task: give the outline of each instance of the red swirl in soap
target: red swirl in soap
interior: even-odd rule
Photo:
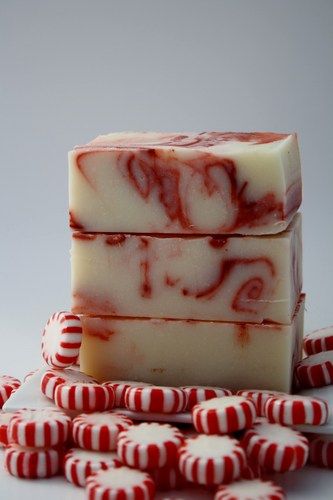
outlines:
[[[247,301],[258,301],[262,296],[265,289],[265,282],[262,277],[254,276],[256,277],[249,278],[240,288],[235,295],[231,305],[233,310],[240,312],[253,312],[253,305],[247,305]]]
[[[72,293],[72,304],[71,311],[75,314],[93,314],[105,315],[120,316],[114,304],[112,304],[110,300],[106,299],[103,297],[92,296],[91,294],[76,291]]]
[[[222,248],[226,246],[228,242],[228,238],[220,236],[212,236],[209,241],[209,245],[214,248],[217,249],[218,249]]]
[[[197,299],[204,299],[209,300],[214,297],[223,288],[228,290],[228,295],[230,298],[230,307],[236,312],[243,313],[243,312],[256,314],[260,311],[265,308],[265,303],[271,295],[274,284],[275,270],[274,266],[271,260],[265,257],[260,257],[249,259],[222,259],[220,265],[219,272],[215,280],[209,285],[204,288],[193,290],[183,287],[182,292],[184,296],[191,296]]]
[[[253,201],[247,197],[248,185],[247,181],[240,182],[237,175],[237,168],[233,160],[226,158],[219,159],[209,153],[198,153],[195,158],[181,161],[172,152],[154,149],[127,151],[118,152],[118,166],[124,178],[127,178],[137,193],[147,202],[159,203],[171,224],[177,222],[184,231],[200,233],[202,229],[207,231],[207,220],[197,221],[198,214],[192,213],[195,208],[194,197],[201,193],[201,203],[209,204],[211,200],[217,198],[221,206],[221,220],[216,222],[216,227],[211,227],[211,231],[223,233],[234,232],[245,226],[256,227],[268,223],[273,219],[280,220],[284,218],[283,203],[277,199],[274,193],[269,192]],[[187,172],[186,176],[181,175],[182,170]],[[229,215],[225,222],[225,213]]]
[[[125,243],[126,239],[126,236],[123,234],[113,234],[109,236],[106,236],[105,241],[106,244],[110,246],[120,246]]]
[[[86,241],[91,241],[95,239],[96,239],[97,235],[95,234],[88,233],[74,232],[72,236],[74,240],[75,239]]]
[[[79,222],[76,216],[72,210],[70,210],[69,213],[69,224],[72,229],[77,230],[82,230],[84,229],[83,225]]]
[[[171,162],[158,155],[156,150],[150,149],[151,150],[132,152],[131,153],[125,152],[119,154],[119,164],[123,171],[125,176],[130,182],[143,199],[147,200],[153,193],[156,193],[158,200],[163,207],[170,221],[178,220],[182,227],[189,227],[191,223],[187,216],[180,191],[180,173],[177,169],[173,168]]]
[[[210,153],[199,151],[189,156],[176,154],[174,149],[147,148],[120,150],[112,153],[121,176],[126,179],[137,194],[152,207],[161,207],[166,216],[165,228],[171,227],[184,232],[198,233],[241,233],[243,227],[256,228],[277,221],[285,220],[297,207],[301,200],[301,187],[299,182],[294,185],[287,192],[288,203],[284,206],[284,201],[279,199],[274,192],[269,191],[254,199],[249,192],[248,180],[240,179],[236,163],[228,157],[220,158]],[[92,160],[101,154],[106,162],[108,153],[103,150],[95,151],[87,150],[79,153],[76,160],[78,170],[89,187],[99,196],[93,172],[89,167],[89,156]],[[72,218],[71,227],[82,230],[81,224]],[[212,217],[205,217],[206,213],[212,213]],[[194,203],[198,197],[201,203]]]
[[[149,256],[148,252],[149,250],[149,239],[142,236],[139,242],[139,250],[143,251],[144,255],[140,263],[141,288],[140,289],[141,296],[145,298],[150,298],[152,294],[152,290],[151,271]]]

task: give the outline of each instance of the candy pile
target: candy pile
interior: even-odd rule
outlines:
[[[323,388],[333,384],[333,325],[332,326],[316,330],[306,335],[304,339],[304,350],[307,355],[302,361],[298,363],[295,370],[296,382],[300,388],[304,389],[317,388]],[[322,467],[333,468],[333,434],[328,435],[322,434],[318,435],[309,433],[308,437],[310,441],[310,463]]]
[[[333,384],[333,327],[328,327],[312,332],[304,337],[304,349],[308,356],[296,365],[296,376],[300,385],[302,388],[321,387]]]
[[[44,478],[63,473],[67,480],[74,485],[86,488],[87,498],[120,498],[129,499],[154,498],[156,490],[180,489],[192,486],[208,488],[215,499],[285,499],[283,490],[270,479],[272,474],[293,471],[304,467],[308,460],[322,467],[333,467],[333,436],[306,436],[292,428],[297,425],[325,425],[329,416],[328,404],[321,399],[262,390],[239,390],[236,394],[227,389],[215,387],[168,387],[129,381],[108,381],[101,384],[91,377],[71,367],[78,357],[65,354],[62,359],[63,367],[59,370],[59,351],[71,348],[66,336],[71,334],[60,330],[64,313],[52,316],[58,318],[52,325],[45,328],[43,336],[43,354],[50,367],[41,378],[41,391],[56,406],[49,409],[32,410],[22,409],[13,414],[0,413],[0,441],[5,447],[5,465],[9,473],[16,477],[33,479]],[[169,423],[148,422],[134,423],[132,419],[121,413],[121,408],[149,416],[155,412],[172,419],[175,413],[191,412],[193,425],[178,427]],[[13,390],[19,386],[18,380],[2,376],[0,390],[12,383]],[[80,348],[81,339],[78,335],[76,342]],[[68,413],[77,415],[71,419]]]

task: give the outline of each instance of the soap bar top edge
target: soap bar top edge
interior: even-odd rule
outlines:
[[[246,148],[250,146],[268,146],[277,145],[282,142],[293,136],[297,139],[297,133],[255,132],[206,132],[196,133],[192,132],[178,133],[156,132],[125,132],[117,132],[98,136],[87,144],[74,146],[74,150],[89,149],[166,149],[182,148],[189,149],[209,150],[213,152],[220,152],[237,147]]]

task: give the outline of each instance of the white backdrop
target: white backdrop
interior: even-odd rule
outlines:
[[[13,0],[0,2],[1,114],[1,190],[0,293],[1,323],[0,372],[20,376],[40,363],[40,331],[52,311],[69,308],[69,233],[67,227],[67,152],[73,145],[87,141],[100,133],[121,130],[253,130],[298,131],[303,163],[304,191],[304,288],[308,294],[306,321],[306,329],[333,323],[331,282],[333,277],[332,250],[333,179],[332,114],[333,64],[333,2],[329,0],[132,0],[60,0],[56,2]]]

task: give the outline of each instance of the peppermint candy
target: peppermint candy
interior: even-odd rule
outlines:
[[[311,463],[317,466],[326,468],[333,469],[333,435],[319,435],[314,438],[310,439],[310,446],[309,459]]]
[[[15,391],[21,384],[19,380],[13,377],[4,375],[0,377],[0,409],[2,408],[4,404],[9,398],[13,391]]]
[[[163,491],[176,490],[180,489],[186,486],[188,483],[184,477],[179,470],[178,465],[173,466],[168,466],[160,468],[155,469],[150,472],[156,486],[157,490]]]
[[[26,448],[16,444],[11,444],[6,448],[5,455],[5,464],[6,468],[10,474],[16,477],[30,479],[45,478],[53,476],[57,474],[61,468],[62,456],[60,449],[42,449]]]
[[[55,394],[55,390],[58,385],[66,383],[76,383],[80,382],[85,383],[93,383],[98,384],[97,380],[73,368],[69,368],[62,370],[49,370],[44,373],[41,379],[41,391],[48,399],[54,400]]]
[[[306,396],[294,395],[287,395],[279,397],[271,397],[267,400],[264,408],[264,412],[269,421],[291,426],[307,424],[312,425],[322,425],[327,422],[329,413],[328,404],[323,400]]]
[[[102,384],[102,385],[106,385],[110,386],[114,389],[115,393],[115,407],[125,408],[125,396],[126,390],[132,387],[142,387],[151,386],[152,384],[142,382],[128,381],[107,381]]]
[[[303,360],[296,365],[296,375],[302,388],[315,387],[320,387],[333,384],[333,351],[326,351],[315,354],[303,359]]]
[[[227,397],[216,398],[201,402],[193,408],[192,412],[193,420],[193,424],[195,428],[199,433],[212,434],[226,434],[251,427],[257,415],[255,405],[253,401],[241,396],[225,396]]]
[[[114,393],[113,388],[93,383],[65,383],[57,386],[55,390],[54,401],[57,406],[62,409],[88,412],[101,411],[112,409],[114,402]]]
[[[242,478],[245,479],[249,480],[254,479],[263,478],[265,474],[263,468],[255,461],[251,460],[247,457],[247,463],[245,467],[242,472]]]
[[[227,389],[217,387],[203,386],[185,386],[180,388],[187,394],[188,400],[186,410],[191,411],[194,406],[200,402],[204,401],[218,397],[228,396],[233,395],[231,391]]]
[[[292,471],[304,467],[308,457],[309,447],[308,440],[300,433],[292,429],[276,424],[266,423],[262,422],[254,425],[253,429],[247,430],[242,441],[242,445],[249,459],[256,462],[264,468],[270,471],[281,472]]]
[[[282,500],[286,498],[284,491],[281,487],[271,481],[264,481],[260,479],[255,479],[251,480],[241,480],[229,485],[223,485],[219,487],[214,497],[214,500]]]
[[[333,350],[333,325],[328,327],[316,330],[306,335],[303,342],[305,352],[309,355],[315,354],[320,352]]]
[[[227,436],[207,435],[199,435],[198,437],[186,440],[184,444],[179,450],[179,470],[188,481],[203,485],[216,485],[233,481],[241,477],[242,471],[246,464],[246,457],[243,449],[238,441]]]
[[[242,396],[252,400],[255,403],[257,414],[259,417],[265,416],[264,409],[265,404],[268,398],[275,396],[279,396],[279,395],[283,396],[285,393],[275,391],[263,390],[239,390],[237,393],[238,396]]]
[[[86,491],[88,500],[153,500],[155,493],[155,486],[153,480],[147,473],[126,467],[120,467],[96,472],[87,478],[87,484]]]
[[[177,464],[177,451],[184,441],[184,437],[178,429],[168,424],[148,423],[143,423],[130,427],[119,434],[117,449],[118,456],[124,464],[143,470],[158,468]]]
[[[171,413],[179,413],[185,410],[187,403],[187,395],[183,390],[179,388],[159,386],[148,386],[146,387],[132,387],[127,389],[125,395],[125,404],[127,409],[139,412],[162,413],[170,414]]]
[[[115,453],[103,453],[72,448],[66,453],[64,459],[64,474],[67,480],[74,485],[84,487],[86,484],[86,479],[94,472],[101,470],[106,470],[115,467],[120,467],[122,464]]]
[[[81,321],[79,317],[69,312],[55,312],[48,320],[45,326],[42,336],[42,354],[44,359],[48,365],[54,368],[62,368],[70,366],[76,363],[81,345],[82,339],[82,328]]]
[[[4,447],[8,445],[9,440],[8,439],[8,431],[9,425],[11,418],[16,414],[14,413],[1,412],[0,410],[0,447]]]
[[[64,443],[68,438],[70,430],[71,420],[65,413],[55,409],[43,409],[33,410],[23,409],[16,412],[11,420],[9,428],[9,437],[10,441],[25,447],[41,448],[58,446]]]
[[[109,412],[98,413],[82,414],[74,418],[72,425],[73,431],[73,439],[76,445],[87,450],[104,451],[111,451],[116,450],[118,437],[120,432],[125,430],[133,424],[132,420],[126,416],[109,411]]]

